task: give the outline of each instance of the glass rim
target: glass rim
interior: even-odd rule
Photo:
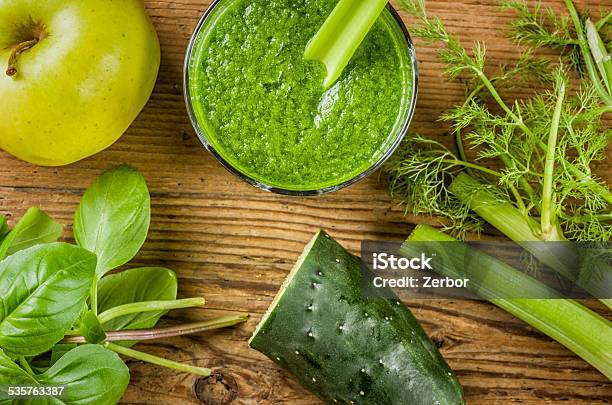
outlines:
[[[391,4],[387,3],[387,8],[404,35],[405,43],[408,49],[412,71],[412,91],[408,113],[404,122],[396,137],[386,150],[374,163],[361,173],[336,185],[327,186],[319,189],[303,190],[294,190],[268,185],[259,181],[237,169],[220,154],[208,140],[205,132],[201,127],[196,117],[192,102],[189,83],[190,79],[190,63],[196,42],[203,26],[219,3],[226,0],[213,0],[198,22],[192,35],[186,51],[183,69],[183,93],[188,115],[198,138],[204,147],[226,170],[247,183],[260,189],[277,194],[289,196],[317,196],[335,192],[359,182],[368,177],[382,166],[397,149],[407,134],[415,111],[418,98],[419,80],[418,62],[414,45],[406,25],[399,14]]]

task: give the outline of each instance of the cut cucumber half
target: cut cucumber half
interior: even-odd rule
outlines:
[[[398,299],[388,299],[390,292],[378,290],[368,291],[367,298],[362,292],[362,277],[373,277],[359,258],[351,254],[321,230],[307,246],[248,343],[294,375],[303,386],[328,403],[365,404],[420,404],[427,405],[464,404],[463,393],[458,381],[414,316]]]

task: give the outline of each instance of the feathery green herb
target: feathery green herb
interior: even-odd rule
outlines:
[[[477,41],[469,51],[445,27],[439,18],[427,15],[423,0],[399,0],[417,22],[411,33],[430,44],[442,45],[437,52],[450,81],[458,79],[467,84],[465,101],[440,116],[440,120],[450,125],[453,139],[439,142],[417,135],[410,136],[386,167],[391,194],[415,214],[432,215],[445,218],[445,229],[462,239],[468,232],[480,232],[486,222],[526,249],[537,262],[529,268],[546,265],[594,296],[606,297],[606,282],[612,275],[608,257],[591,257],[577,266],[579,253],[575,245],[552,243],[528,243],[536,241],[555,242],[572,241],[609,242],[612,236],[612,195],[606,183],[593,172],[594,164],[605,159],[612,133],[605,116],[612,111],[612,62],[610,58],[609,13],[597,22],[578,12],[571,0],[564,0],[568,13],[564,16],[537,4],[531,8],[522,0],[506,1],[501,9],[516,11],[516,19],[510,24],[509,35],[518,45],[554,48],[560,52],[559,62],[534,58],[535,49],[527,47],[516,64],[493,67],[487,65],[485,44]],[[562,343],[610,378],[612,370],[609,353],[610,322],[569,299],[539,300],[504,299],[513,288],[528,290],[538,284],[534,279],[492,260],[487,266],[480,295]],[[530,84],[536,82],[547,90],[516,100],[504,97],[501,88],[519,82]],[[452,237],[432,228],[418,226],[408,240],[453,241]],[[453,277],[453,265],[436,269],[439,274]],[[570,64],[580,73],[578,82],[571,81]],[[604,304],[612,309],[612,300],[601,298]],[[505,278],[514,282],[495,282]]]
[[[461,238],[468,232],[480,232],[485,221],[516,241],[609,241],[612,237],[612,195],[605,181],[592,172],[594,164],[605,159],[612,132],[604,117],[612,111],[612,94],[610,90],[612,63],[608,54],[607,30],[609,15],[595,22],[579,14],[571,1],[565,0],[569,15],[563,16],[537,5],[530,9],[523,0],[506,2],[502,8],[516,10],[517,18],[510,26],[510,35],[517,43],[560,49],[563,55],[578,53],[585,75],[573,83],[565,60],[545,61],[535,58],[533,49],[526,49],[517,63],[494,68],[487,65],[485,44],[477,40],[469,51],[447,28],[439,18],[427,14],[423,0],[401,0],[400,3],[417,21],[411,32],[429,44],[441,45],[438,52],[449,80],[460,79],[467,84],[465,101],[439,117],[450,125],[454,139],[444,144],[418,135],[410,136],[386,167],[392,196],[405,204],[412,213],[444,217],[446,230]],[[549,89],[523,99],[507,100],[500,91],[507,82],[537,83]],[[565,274],[572,273],[549,254],[539,251],[531,253],[542,262]],[[611,307],[611,300],[601,300]]]
[[[442,42],[438,57],[445,63],[447,77],[452,80],[460,76],[469,83],[465,101],[441,116],[439,120],[450,123],[455,139],[455,148],[420,136],[411,136],[387,166],[392,195],[406,203],[413,213],[438,215],[450,219],[448,229],[458,232],[481,229],[480,221],[470,211],[468,205],[448,189],[458,172],[465,171],[481,180],[484,186],[494,190],[500,201],[511,203],[526,219],[537,219],[541,226],[535,232],[541,240],[609,240],[612,235],[610,208],[612,203],[612,195],[605,182],[593,173],[592,165],[606,157],[606,149],[612,133],[604,121],[604,115],[612,110],[591,80],[582,80],[576,93],[572,93],[565,64],[560,61],[552,71],[542,61],[532,58],[532,50],[527,50],[515,66],[502,66],[494,76],[486,73],[486,49],[484,43],[476,42],[470,53],[444,26],[439,18],[427,16],[422,0],[409,1],[403,0],[401,4],[416,18],[417,24],[412,33],[430,43]],[[506,8],[518,9],[519,23],[512,24],[512,35],[526,37],[536,29],[524,28],[528,17],[539,29],[551,25],[559,29],[548,36],[570,41],[563,32],[570,33],[570,17],[559,17],[551,11],[529,10],[523,2],[515,1],[506,4]],[[551,83],[552,89],[523,100],[506,101],[497,89],[509,80],[516,82],[517,77]],[[475,160],[468,159],[467,147],[475,152]],[[487,107],[489,100],[497,104],[496,108]],[[603,86],[604,79],[599,74],[597,83]]]

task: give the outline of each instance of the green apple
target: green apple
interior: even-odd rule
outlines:
[[[55,166],[68,164],[94,154],[110,146],[121,136],[143,108],[150,96],[156,80],[160,62],[159,42],[154,28],[140,0],[0,0],[0,147],[18,158],[38,165]]]

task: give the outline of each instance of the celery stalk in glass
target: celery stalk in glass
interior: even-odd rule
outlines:
[[[307,45],[304,56],[308,60],[317,60],[323,63],[328,71],[323,84],[325,88],[329,88],[338,79],[356,51],[386,6],[389,0],[340,0],[330,15],[316,34]]]

